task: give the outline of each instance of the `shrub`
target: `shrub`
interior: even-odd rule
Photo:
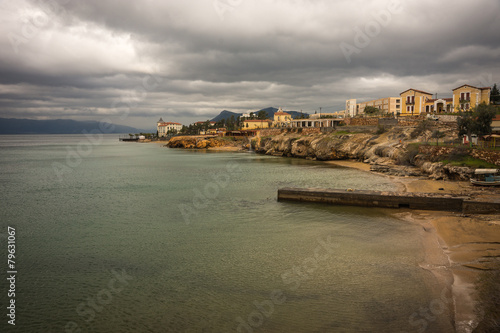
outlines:
[[[375,134],[380,135],[387,132],[387,131],[384,126],[379,125],[377,131],[376,130]]]
[[[415,157],[418,155],[419,151],[419,146],[417,145],[408,145],[405,152],[404,153],[399,155],[396,164],[401,165],[414,165],[415,163]]]
[[[423,121],[419,123],[417,127],[411,132],[410,137],[413,139],[423,134],[428,130],[430,130],[432,125],[434,125],[428,120],[423,120]]]

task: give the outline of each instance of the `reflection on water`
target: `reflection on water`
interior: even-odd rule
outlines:
[[[119,143],[116,137],[108,136],[59,182],[54,174],[53,162],[65,163],[68,147],[76,148],[82,136],[53,136],[44,138],[44,143],[28,144],[33,137],[3,136],[0,140],[0,164],[2,229],[11,224],[18,230],[19,268],[18,318],[21,332],[62,332],[66,329],[79,328],[86,332],[229,332],[233,331],[286,332],[416,332],[419,326],[412,326],[411,315],[436,297],[428,291],[435,279],[417,266],[424,256],[417,235],[418,227],[388,216],[383,211],[357,207],[337,207],[311,204],[277,203],[277,188],[286,186],[354,188],[390,191],[394,187],[386,178],[350,169],[334,167],[317,162],[249,154],[171,150],[156,144]],[[446,331],[449,320],[441,318],[429,325],[428,332]]]

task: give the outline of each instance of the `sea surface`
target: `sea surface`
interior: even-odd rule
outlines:
[[[445,332],[450,328],[446,312],[440,316],[424,315],[440,296],[434,290],[437,282],[431,274],[419,266],[425,257],[419,235],[421,227],[388,215],[388,210],[277,202],[277,189],[283,187],[315,187],[396,190],[395,186],[385,177],[357,170],[330,166],[320,162],[264,156],[246,152],[212,152],[168,149],[159,144],[121,143],[117,135],[88,135],[0,136],[0,238],[2,263],[0,300],[2,311],[0,332],[419,332]],[[7,245],[8,226],[15,228],[16,246],[15,327],[8,324]]]

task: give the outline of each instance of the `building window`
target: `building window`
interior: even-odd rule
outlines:
[[[396,106],[396,109],[400,109],[400,105],[398,103]]]
[[[396,103],[400,103],[400,99],[396,99]]]

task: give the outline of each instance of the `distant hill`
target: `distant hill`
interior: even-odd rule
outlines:
[[[228,120],[232,117],[230,116],[234,116],[235,119],[243,114],[241,113],[235,113],[231,111],[223,110],[219,115],[209,121],[213,121],[217,122],[223,119],[227,121]]]
[[[231,111],[223,110],[219,115],[212,119],[210,120],[213,121],[219,121],[223,119],[227,121],[228,120],[233,116],[236,118],[242,115],[242,113],[236,113]],[[272,119],[274,118],[274,114],[279,111],[277,110],[279,109],[273,107],[269,107],[258,111],[254,111],[254,114],[256,114],[260,111],[266,111],[267,117],[267,118]],[[284,111],[290,114],[294,119],[306,113],[302,113],[297,111]]]
[[[68,119],[46,120],[14,119],[16,118],[0,118],[0,134],[80,134],[84,131],[98,130],[103,133],[134,133],[146,132],[146,131],[127,126],[119,125],[107,126],[109,129],[100,129],[98,121],[77,121]]]
[[[278,112],[278,109],[273,107],[269,107],[258,111],[256,112],[263,111],[261,110],[266,111],[267,115],[267,117],[271,119],[274,118],[274,113]],[[302,113],[298,111],[292,111],[284,110],[284,112],[289,113],[292,117],[293,119],[297,118],[302,115],[308,113]]]

